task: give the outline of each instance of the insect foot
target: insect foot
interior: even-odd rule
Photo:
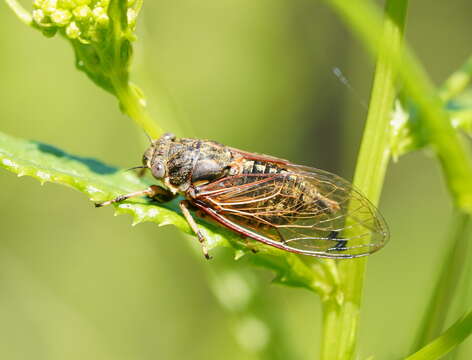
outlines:
[[[95,207],[102,207],[113,203],[120,202],[127,199],[127,196],[125,195],[121,195],[111,200],[99,203],[94,203]]]
[[[188,200],[184,200],[179,203],[179,206],[182,212],[190,227],[197,236],[202,248],[203,253],[206,259],[208,260],[212,258],[209,254],[208,251],[206,239],[193,218],[188,208],[189,204]]]
[[[209,255],[208,250],[206,244],[206,240],[204,236],[200,230],[198,230],[196,234],[201,244],[202,250],[205,257],[208,260],[212,259],[212,257],[213,256]]]
[[[153,198],[155,197],[163,194],[161,189],[159,186],[153,185],[148,188],[144,190],[133,192],[131,193],[118,196],[115,198],[104,202],[98,203],[94,203],[95,207],[101,207],[120,202],[128,199],[134,197],[143,196],[147,196]]]

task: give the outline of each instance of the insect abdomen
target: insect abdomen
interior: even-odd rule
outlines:
[[[249,175],[242,178],[242,184],[251,183],[255,180],[251,175],[268,174],[284,174],[284,176],[274,176],[273,178],[268,175],[269,182],[261,184],[261,187],[272,187],[272,196],[267,196],[268,191],[264,188],[257,189],[257,187],[253,188],[248,198],[256,199],[260,198],[260,201],[255,202],[252,207],[251,212],[258,215],[259,218],[272,224],[283,224],[289,222],[292,217],[302,213],[316,214],[317,213],[330,213],[336,210],[337,204],[321,196],[318,192],[317,188],[310,183],[305,181],[303,177],[287,171],[278,165],[273,163],[249,160],[246,160],[243,166],[243,174]]]
[[[258,161],[249,160],[245,160],[243,167],[242,173],[245,174],[275,174],[280,173],[284,170],[275,164]]]

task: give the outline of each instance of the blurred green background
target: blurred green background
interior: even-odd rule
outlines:
[[[112,209],[95,210],[82,194],[50,183],[42,187],[34,180],[0,170],[0,359],[228,359],[289,358],[312,359],[318,357],[321,317],[319,298],[309,292],[270,284],[271,273],[232,260],[230,251],[217,250],[209,263],[196,251],[197,243],[171,227],[159,228],[150,222],[133,228],[129,216],[112,217]],[[167,130],[186,136],[207,138],[252,151],[266,153],[334,172],[351,179],[362,132],[374,63],[334,14],[317,1],[246,0],[234,1],[184,1],[146,1],[140,17],[132,77],[146,93],[151,114]],[[12,135],[46,142],[77,155],[93,157],[124,168],[139,164],[145,145],[141,131],[119,112],[116,100],[74,69],[72,48],[60,38],[47,39],[19,22],[2,1],[0,5],[0,131]],[[395,359],[408,354],[442,257],[451,215],[450,203],[437,162],[425,151],[404,157],[389,167],[381,207],[393,234],[389,245],[369,261],[360,334],[360,358],[375,354],[377,359]],[[406,36],[436,83],[440,83],[469,56],[472,4],[465,0],[444,3],[419,0],[411,1]],[[333,75],[332,68],[340,68],[356,90],[352,91]],[[466,344],[460,355],[465,359],[472,357],[472,348]]]

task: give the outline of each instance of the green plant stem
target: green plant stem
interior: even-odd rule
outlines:
[[[402,38],[407,6],[407,0],[388,0],[386,4],[382,45],[378,57],[368,115],[358,159],[353,184],[359,189],[375,204],[378,203],[390,155],[390,123],[393,104],[396,94],[394,83],[395,73],[390,56],[391,52],[400,52],[402,47]],[[323,338],[322,359],[349,359],[354,356],[364,274],[366,263],[365,259],[340,262],[339,267],[342,283],[343,301],[340,307],[334,299],[328,299],[324,304],[324,317],[323,321],[324,331]],[[387,46],[391,51],[386,52]]]
[[[467,338],[472,332],[472,310],[464,317],[460,319],[444,333],[419,351],[408,357],[404,360],[433,360],[441,358]]]
[[[434,86],[422,67],[409,50],[405,48],[401,55],[387,47],[386,51],[399,75],[405,92],[415,103],[420,113],[420,127],[424,137],[439,158],[449,190],[457,207],[463,211],[472,214],[472,165],[472,160],[469,153],[450,123],[448,114],[443,107],[443,102],[439,97]],[[381,20],[375,8],[369,1],[355,0],[350,1],[338,0],[324,0],[354,29],[372,53],[377,53],[377,46],[380,40],[379,35],[382,29]]]
[[[452,124],[453,122],[454,127],[463,131],[470,136],[472,136],[472,109],[466,109],[468,110],[463,110],[451,112]]]
[[[5,0],[7,5],[9,6],[11,10],[15,13],[20,20],[27,25],[31,25],[32,23],[32,17],[30,13],[19,3],[15,0]]]
[[[441,164],[443,172],[446,178],[447,184],[456,206],[465,213],[472,214],[472,165],[472,161],[469,153],[451,124],[447,113],[443,107],[443,101],[437,94],[434,86],[416,59],[406,47],[402,55],[389,48],[385,48],[387,53],[402,82],[404,91],[414,102],[420,114],[420,128],[422,136],[436,153]],[[371,52],[376,54],[381,26],[380,18],[375,8],[370,2],[362,1],[325,0],[357,33]],[[346,264],[346,268],[356,265]],[[352,287],[360,287],[355,282]],[[353,323],[357,320],[353,316]],[[349,277],[355,278],[356,274]]]
[[[467,59],[467,60],[457,71],[450,75],[441,87],[439,94],[442,100],[446,102],[459,94],[466,89],[467,86],[469,85],[472,78],[472,56]]]
[[[414,344],[412,351],[417,350],[439,335],[444,326],[445,320],[452,303],[457,287],[457,285],[461,278],[462,272],[467,260],[469,237],[468,226],[470,222],[470,215],[459,212],[454,218],[451,237],[451,247],[446,256],[429,304],[423,316],[423,321]]]
[[[114,84],[115,93],[119,100],[122,111],[135,121],[153,140],[159,137],[163,134],[163,130],[156,124],[146,111],[146,105],[144,97],[140,94],[138,89],[131,84],[116,81]]]
[[[465,236],[468,236],[469,241],[467,253],[467,258],[462,272],[463,274],[460,283],[456,292],[456,299],[459,299],[456,303],[456,309],[453,309],[454,312],[448,316],[450,318],[452,314],[455,318],[459,318],[461,314],[465,313],[468,309],[471,303],[472,297],[472,287],[470,286],[472,283],[472,247],[470,243],[472,239],[472,218],[469,219],[468,227]],[[460,359],[465,359],[467,355],[462,353],[468,350],[464,347],[456,347],[445,359],[449,360]]]

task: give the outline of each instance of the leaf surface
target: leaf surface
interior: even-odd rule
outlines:
[[[87,195],[92,202],[99,202],[111,199],[119,195],[144,189],[153,183],[150,179],[136,177],[134,173],[116,168],[95,159],[70,154],[53,146],[38,141],[19,139],[0,132],[0,166],[20,176],[30,176],[38,180],[43,184],[47,182],[55,183],[71,187]],[[303,259],[296,255],[256,243],[251,244],[251,248],[259,250],[257,255],[251,254],[251,262],[256,265],[272,269],[276,274],[276,281],[286,285],[303,287],[320,292],[326,295],[333,290],[332,286],[326,282],[323,263],[317,259]],[[167,203],[161,204],[144,197],[130,199],[118,204],[113,204],[116,214],[129,214],[133,216],[133,225],[146,221],[152,221],[160,226],[172,224],[188,234],[192,234],[191,230],[178,208],[178,199]],[[231,246],[236,249],[236,258],[247,253],[247,244],[236,234],[217,225],[198,219],[199,226],[206,235],[209,250],[219,246]],[[91,211],[103,211],[100,209],[91,209]]]

